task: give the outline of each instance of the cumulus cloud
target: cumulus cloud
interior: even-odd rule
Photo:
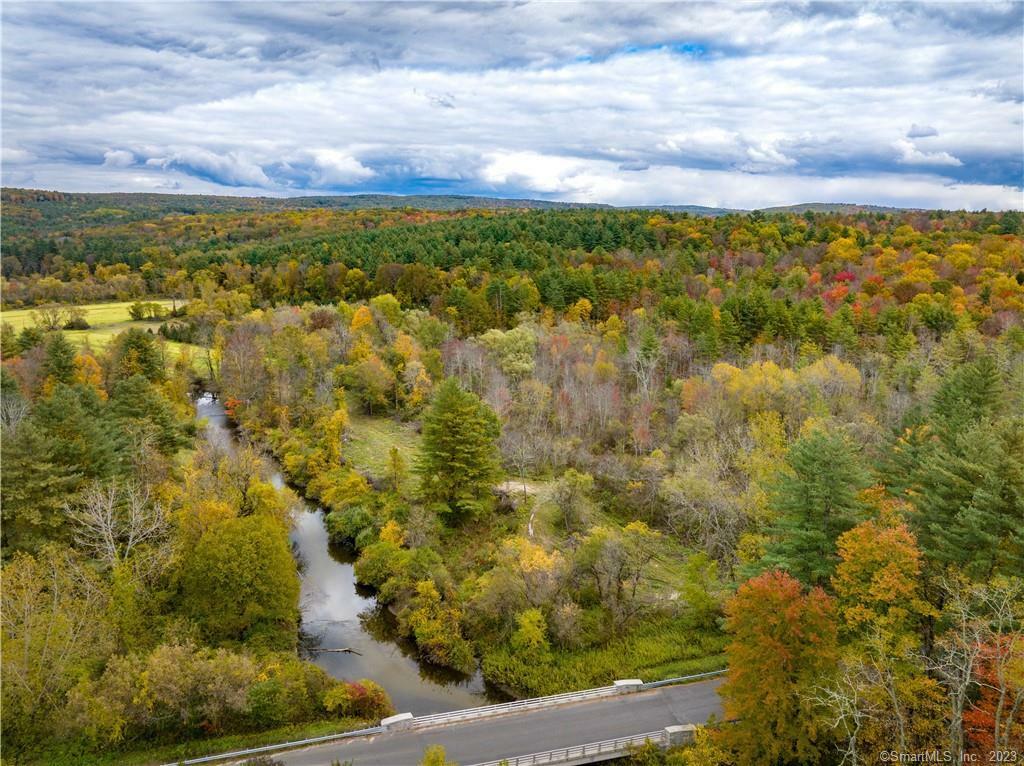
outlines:
[[[908,165],[922,165],[959,166],[963,164],[958,158],[945,151],[935,151],[931,152],[923,151],[916,146],[914,142],[906,139],[902,139],[896,142],[895,147],[899,155],[898,162]]]
[[[993,208],[1023,176],[1019,99],[1024,5],[1013,3],[972,6],[815,4],[412,4],[388,4],[47,4],[12,4],[4,13],[3,60],[4,160],[48,186],[92,190],[178,187],[190,191],[281,194],[358,191],[484,193],[624,203],[701,203],[713,188],[716,204],[737,207],[815,200],[882,202],[904,178],[904,204],[956,203],[955,196]],[[747,188],[767,198],[752,201]]]
[[[151,157],[145,163],[152,167],[180,169],[204,179],[230,187],[251,186],[260,187],[271,183],[261,167],[240,153],[232,151],[223,154],[219,154],[200,148],[188,148],[163,157]]]
[[[376,173],[371,169],[366,167],[353,157],[335,149],[323,148],[313,153],[316,170],[314,181],[314,186],[321,187],[347,186],[373,177]]]
[[[125,150],[109,150],[104,153],[104,160],[103,165],[107,167],[129,167],[135,163],[135,157],[132,152]]]

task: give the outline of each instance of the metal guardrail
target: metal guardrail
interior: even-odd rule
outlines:
[[[414,717],[411,728],[417,728],[498,715],[536,708],[587,700],[621,693],[621,688],[614,686],[607,686],[576,692],[571,692],[492,705]]]
[[[678,677],[652,682],[643,683],[642,688],[645,690],[696,680],[718,676],[727,672],[727,669],[719,669],[721,670],[712,671],[688,676]]]
[[[563,748],[476,764],[473,766],[538,766],[542,764],[550,764],[565,763],[576,759],[605,754],[610,756],[628,751],[630,747],[643,746],[647,741],[665,747],[667,735],[664,730],[659,730],[642,734]]]
[[[300,740],[217,754],[175,761],[162,766],[187,766],[234,758],[241,758],[281,750],[328,742],[342,739],[381,733],[385,731],[383,727],[378,726],[357,730],[327,735]]]

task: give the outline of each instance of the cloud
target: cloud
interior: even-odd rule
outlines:
[[[315,186],[322,187],[347,186],[373,177],[376,173],[371,169],[366,167],[353,157],[337,150],[326,148],[314,152],[314,163],[316,170],[313,181]]]
[[[152,167],[181,169],[190,174],[229,187],[252,186],[257,187],[268,186],[272,183],[260,166],[238,152],[231,151],[224,154],[219,154],[200,148],[189,148],[164,157],[153,157],[146,160],[146,165]]]
[[[914,123],[906,133],[906,137],[910,139],[932,137],[939,135],[936,128],[926,125],[919,125]]]
[[[909,165],[961,166],[963,163],[956,157],[945,151],[927,152],[918,149],[914,142],[906,139],[902,139],[893,144],[899,154],[898,163]]]
[[[842,201],[879,202],[899,177],[924,200],[1004,198],[1002,189],[1021,186],[1020,83],[1024,3],[971,4],[969,9],[934,5],[782,4],[630,4],[268,3],[67,5],[42,3],[5,5],[3,45],[4,160],[51,186],[91,190],[153,188],[172,183],[188,190],[276,194],[356,191],[490,193],[628,202],[671,191],[669,202],[689,203],[700,190],[677,181],[714,182],[727,206],[742,206],[747,186],[776,200],[776,190],[754,180],[772,178],[798,202],[843,193]],[[866,178],[885,179],[884,188],[862,183]],[[664,189],[642,186],[676,179]]]
[[[110,150],[104,153],[104,161],[103,165],[107,167],[129,167],[135,163],[135,157],[132,152],[124,150]]]
[[[29,162],[34,159],[34,155],[26,150],[14,147],[4,147],[0,156],[0,161],[5,165],[20,164]]]

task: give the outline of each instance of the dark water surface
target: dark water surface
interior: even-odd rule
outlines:
[[[477,706],[504,699],[500,693],[486,687],[479,673],[470,676],[417,661],[414,646],[396,635],[394,617],[376,602],[371,592],[356,584],[353,568],[354,555],[349,550],[330,545],[322,511],[301,499],[294,513],[294,523],[291,537],[294,552],[300,563],[303,644],[308,651],[317,648],[353,648],[361,654],[309,652],[309,658],[334,677],[351,680],[368,678],[382,685],[389,693],[398,712],[425,714]],[[238,443],[221,404],[207,393],[196,399],[197,418],[205,419],[208,437],[213,443],[231,450]],[[284,485],[284,477],[273,462],[274,471],[270,479],[278,486]]]

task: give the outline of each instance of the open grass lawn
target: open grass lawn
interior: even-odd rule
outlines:
[[[77,306],[86,312],[86,319],[95,330],[122,323],[130,323],[131,319],[128,309],[135,301],[89,304]],[[35,309],[20,309],[0,312],[0,321],[10,323],[16,331],[33,324],[33,319],[32,315]],[[157,303],[169,309],[173,302],[169,299],[144,300],[144,302]]]
[[[344,452],[345,457],[355,468],[376,478],[383,477],[387,475],[390,449],[396,446],[405,462],[407,472],[411,473],[422,438],[416,431],[414,424],[401,422],[389,417],[380,417],[363,414],[358,403],[352,400],[348,402],[350,420]]]
[[[72,344],[79,348],[87,346],[96,351],[103,351],[118,334],[132,328],[138,328],[156,333],[160,322],[148,321],[136,321],[131,319],[128,310],[134,301],[125,302],[90,304],[78,306],[86,312],[86,319],[92,326],[87,330],[63,330],[64,334]],[[208,372],[202,357],[204,350],[197,345],[164,340],[164,346],[171,360],[178,358],[187,348],[193,352],[193,368],[200,372]],[[0,321],[10,324],[17,331],[34,323],[33,309],[21,309],[0,312]],[[162,299],[151,301],[170,308],[173,302],[169,300]]]

